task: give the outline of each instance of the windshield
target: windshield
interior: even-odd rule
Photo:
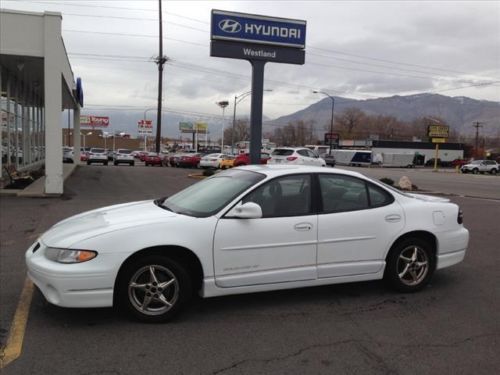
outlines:
[[[198,217],[207,217],[216,213],[224,207],[236,197],[258,182],[265,178],[265,175],[254,172],[238,170],[228,170],[190,186],[169,198],[162,204],[164,207],[177,213]]]
[[[118,153],[123,154],[130,154],[133,152],[130,150],[125,149],[122,149],[118,150]]]
[[[92,151],[90,152],[95,153],[104,153],[104,149],[100,148],[94,148],[90,150]]]

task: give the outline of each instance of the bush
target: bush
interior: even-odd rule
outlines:
[[[393,186],[394,186],[394,180],[390,179],[391,178],[383,177],[385,178],[381,178],[380,181],[388,185]]]
[[[207,176],[205,177],[212,176],[214,173],[215,172],[211,169],[205,169],[202,174],[204,175],[202,176]]]

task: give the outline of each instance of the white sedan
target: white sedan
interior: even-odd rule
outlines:
[[[267,164],[290,164],[295,165],[326,166],[326,163],[324,159],[320,157],[314,152],[308,148],[300,147],[281,147],[279,148],[275,148],[271,154],[271,158],[268,160]]]
[[[104,307],[116,305],[142,321],[157,322],[170,320],[185,306],[194,292],[206,297],[379,279],[383,278],[398,291],[411,292],[421,289],[428,283],[434,271],[459,263],[464,259],[470,234],[464,227],[462,213],[458,206],[447,199],[401,192],[355,172],[304,166],[262,166],[239,167],[225,171],[192,185],[169,198],[110,206],[77,215],[56,224],[40,237],[26,252],[27,273],[50,303],[65,307]]]
[[[214,153],[203,156],[201,159],[199,165],[200,168],[213,168],[217,169],[220,168],[221,163],[225,154],[219,153]]]

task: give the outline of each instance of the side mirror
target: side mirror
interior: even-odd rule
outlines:
[[[262,217],[262,211],[261,207],[257,204],[253,202],[248,202],[244,204],[240,203],[238,204],[226,214],[226,217],[234,218],[249,219],[254,219]]]

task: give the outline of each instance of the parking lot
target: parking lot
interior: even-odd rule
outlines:
[[[451,171],[434,173],[429,170],[407,169],[356,168],[355,170],[377,178],[388,177],[396,181],[405,174],[422,190],[447,195],[464,210],[466,226],[471,234],[469,250],[463,263],[437,273],[429,287],[417,294],[398,294],[386,288],[382,282],[371,282],[195,300],[185,314],[172,323],[160,325],[147,325],[128,320],[111,309],[63,309],[47,304],[37,290],[32,295],[27,326],[22,331],[22,353],[2,370],[2,374],[331,374],[427,374],[434,373],[493,374],[499,369],[500,322],[498,315],[500,304],[500,255],[498,251],[500,204],[500,177],[483,175],[461,175]],[[65,184],[65,194],[59,198],[23,198],[1,196],[0,201],[0,232],[1,236],[0,271],[0,339],[3,346],[17,320],[16,313],[25,281],[24,251],[39,235],[59,220],[80,212],[107,205],[170,195],[197,181],[187,176],[194,171],[188,169],[92,165],[78,167]]]

